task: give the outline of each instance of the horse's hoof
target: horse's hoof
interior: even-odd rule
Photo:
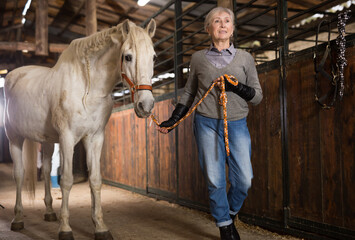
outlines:
[[[11,225],[11,230],[14,231],[19,231],[23,229],[24,229],[24,222],[12,222]]]
[[[59,240],[74,240],[73,234],[70,230],[70,232],[59,232]]]
[[[108,231],[104,232],[96,232],[95,235],[95,240],[113,240],[113,238],[110,232]]]
[[[57,219],[56,213],[46,213],[44,216],[44,220],[49,222],[53,222],[58,220]]]

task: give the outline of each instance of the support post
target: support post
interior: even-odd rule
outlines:
[[[86,0],[86,16],[85,20],[86,24],[86,35],[88,36],[92,34],[97,32],[97,27],[96,8],[96,0]]]
[[[278,33],[279,55],[280,72],[279,81],[280,85],[279,89],[280,95],[280,100],[281,132],[282,160],[283,186],[283,220],[284,228],[288,228],[288,221],[290,217],[290,191],[289,169],[288,146],[287,139],[288,139],[287,116],[287,104],[286,75],[286,57],[288,54],[288,42],[287,37],[288,33],[287,10],[287,0],[277,0],[278,12]]]
[[[36,24],[35,35],[36,39],[35,41],[36,47],[35,54],[38,55],[42,55],[47,56],[48,54],[48,1],[46,0],[37,0],[36,3]]]
[[[182,52],[183,48],[183,44],[181,40],[182,38],[182,18],[180,17],[182,14],[182,0],[175,0],[175,22],[174,45],[174,62],[175,84],[175,103],[179,102],[178,101],[178,89],[184,87],[185,83],[183,80],[182,66],[181,65],[183,62],[183,57]],[[176,152],[175,150],[176,164],[176,178],[177,176],[176,184],[177,188],[176,193],[176,199],[179,199],[179,186],[180,188],[179,181],[179,153],[178,149],[179,137],[178,127],[175,131],[175,144]]]
[[[217,0],[217,6],[219,7],[223,7],[228,8],[233,11],[233,2],[235,1],[229,0]]]

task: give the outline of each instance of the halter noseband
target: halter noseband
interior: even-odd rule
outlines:
[[[128,77],[122,70],[123,58],[121,61],[121,75],[126,81],[129,85],[130,86],[131,96],[132,102],[134,102],[134,95],[136,91],[141,90],[148,90],[152,91],[152,86],[150,85],[134,85],[133,81],[128,78]]]

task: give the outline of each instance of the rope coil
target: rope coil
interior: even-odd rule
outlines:
[[[219,104],[222,105],[223,109],[224,132],[224,138],[227,156],[231,155],[230,154],[229,142],[228,137],[228,132],[227,111],[227,101],[228,101],[226,92],[225,91],[225,80],[226,80],[233,85],[236,86],[238,85],[238,81],[234,76],[225,74],[224,75],[220,77],[224,77],[222,81],[214,80],[210,87],[209,88],[203,96],[194,106],[194,107],[189,110],[187,114],[173,125],[169,127],[164,127],[165,129],[170,130],[175,128],[176,127],[183,121],[192,114],[208,95],[210,93],[217,83],[221,83],[222,84],[218,85],[221,91],[221,93],[219,97]],[[154,121],[158,127],[160,124],[153,114],[152,113],[151,118]]]

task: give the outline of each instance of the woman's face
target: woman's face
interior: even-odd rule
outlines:
[[[212,42],[229,40],[233,33],[233,23],[229,14],[225,12],[217,12],[217,13],[213,15],[212,19],[208,27],[207,28],[207,32],[211,35],[212,39]]]

